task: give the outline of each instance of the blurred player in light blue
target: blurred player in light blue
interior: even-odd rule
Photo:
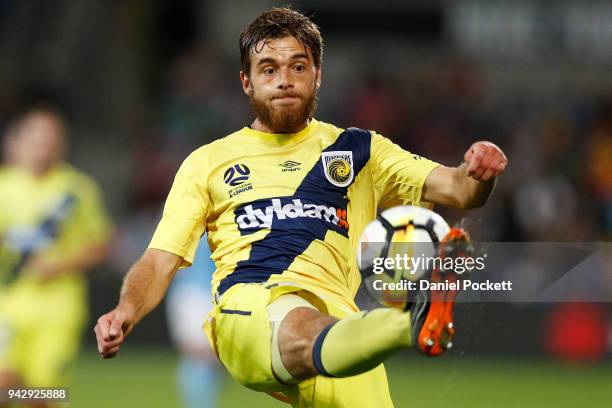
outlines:
[[[217,405],[217,395],[219,380],[218,364],[207,340],[202,331],[202,322],[211,308],[211,276],[215,269],[215,265],[210,258],[210,252],[205,235],[201,240],[192,266],[178,271],[169,290],[166,301],[168,323],[171,337],[181,355],[177,375],[180,392],[186,408],[194,408],[213,407]]]

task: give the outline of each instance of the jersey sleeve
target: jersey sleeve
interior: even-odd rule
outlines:
[[[162,218],[158,225],[148,248],[160,249],[174,254],[183,258],[185,264],[192,264],[199,241],[205,230],[206,222],[210,204],[209,196],[206,185],[203,181],[203,177],[199,174],[191,161],[188,157],[178,170],[164,207]]]
[[[423,188],[427,177],[439,164],[403,149],[386,138],[372,131],[371,157],[372,161],[373,182],[377,193],[379,207],[386,208],[398,205],[407,205],[430,206],[430,204],[421,201]]]

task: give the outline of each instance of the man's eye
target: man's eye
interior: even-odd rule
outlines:
[[[272,75],[274,72],[274,68],[272,67],[268,67],[263,70],[264,75],[265,74],[268,75]]]
[[[296,64],[294,67],[294,68],[297,72],[301,72],[305,71],[305,66],[302,64]]]

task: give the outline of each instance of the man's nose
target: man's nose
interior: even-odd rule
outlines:
[[[289,69],[285,68],[283,68],[279,70],[278,82],[278,88],[281,89],[289,89],[294,87],[294,86],[291,75],[290,74]]]

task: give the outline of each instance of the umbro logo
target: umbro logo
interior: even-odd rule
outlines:
[[[299,166],[302,164],[300,162],[289,160],[288,160],[278,165],[282,168],[281,171],[284,172],[290,172],[302,170]]]

